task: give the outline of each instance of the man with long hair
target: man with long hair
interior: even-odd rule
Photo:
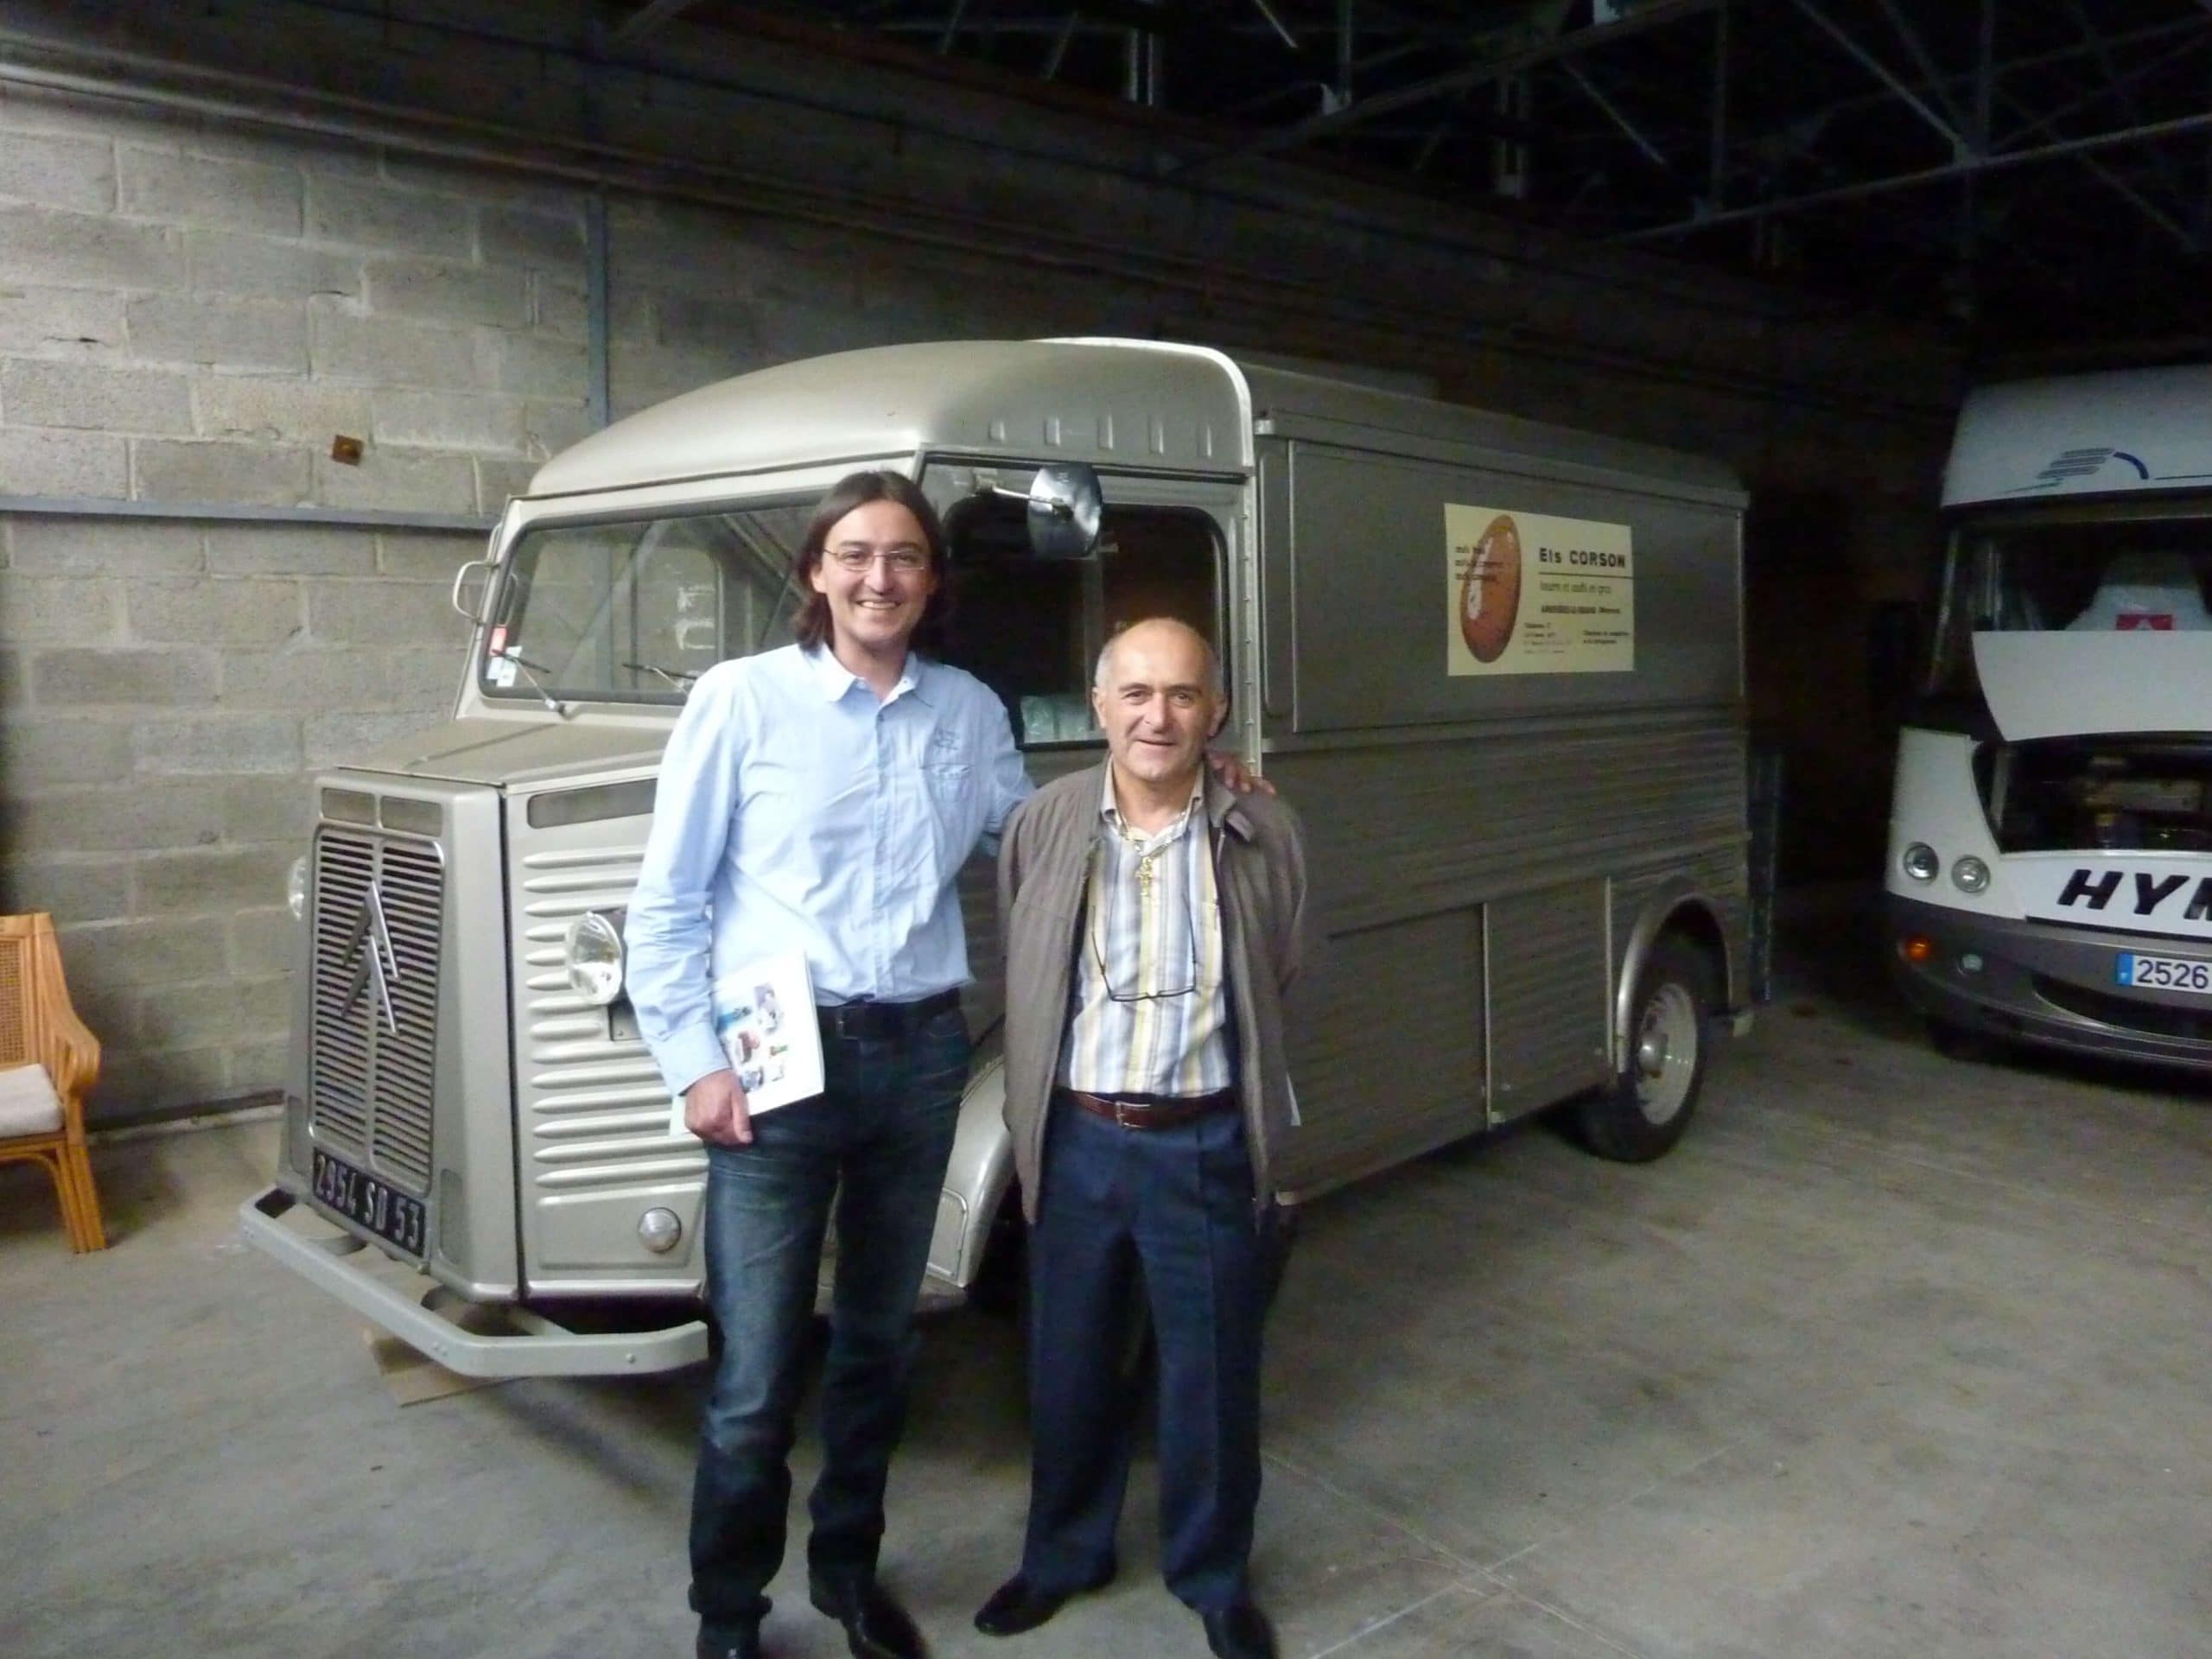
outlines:
[[[795,559],[794,583],[805,596],[792,646],[717,664],[696,683],[667,747],[639,881],[627,916],[628,987],[644,1039],[709,1156],[705,1207],[706,1296],[722,1342],[695,1478],[690,1546],[700,1659],[753,1659],[785,1545],[788,1465],[826,1225],[835,1200],[839,1246],[821,1394],[823,1466],[810,1498],[809,1592],[816,1608],[839,1621],[859,1659],[912,1659],[924,1651],[919,1632],[876,1577],[888,1463],[903,1426],[915,1341],[911,1326],[967,1073],[970,1047],[957,993],[969,975],[956,874],[1030,790],[1000,700],[975,677],[909,649],[942,601],[946,548],[937,515],[916,484],[895,474],[866,471],[842,480],[819,505]],[[755,1117],[715,1033],[709,986],[739,964],[797,947],[807,957],[823,1041],[823,1096]]]

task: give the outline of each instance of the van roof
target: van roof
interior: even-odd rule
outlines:
[[[1017,460],[1066,459],[1103,467],[1233,473],[1251,468],[1255,422],[1314,436],[1349,436],[1363,429],[1600,469],[1702,490],[1738,490],[1727,469],[1702,457],[1251,363],[1207,348],[1149,340],[1066,339],[1023,341],[957,341],[878,346],[791,362],[707,385],[631,416],[578,442],[540,467],[528,493],[542,498],[804,466],[902,464],[925,449]]]

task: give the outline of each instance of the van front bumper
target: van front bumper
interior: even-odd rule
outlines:
[[[2212,997],[2117,985],[2114,960],[2120,953],[2142,953],[2212,961],[2212,950],[2201,943],[1992,918],[1889,894],[1885,899],[1885,953],[1893,981],[1913,1007],[1935,1020],[1991,1036],[2088,1053],[2118,1056],[2212,1071]],[[1908,938],[1925,938],[1934,947],[1927,961],[1916,964],[1904,958],[1902,945]]]
[[[313,1217],[319,1231],[312,1235],[287,1224],[288,1213],[306,1206],[283,1187],[271,1186],[239,1206],[239,1228],[245,1241],[310,1281],[362,1316],[455,1374],[477,1378],[641,1375],[676,1370],[706,1359],[709,1330],[703,1319],[639,1332],[571,1332],[533,1308],[470,1303],[439,1284],[418,1299],[370,1271],[365,1262],[377,1259],[362,1239]],[[488,1332],[465,1328],[455,1319],[469,1313],[489,1313],[509,1329]]]

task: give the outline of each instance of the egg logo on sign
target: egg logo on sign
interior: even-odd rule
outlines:
[[[1516,620],[1522,579],[1522,555],[1517,529],[1510,514],[1497,514],[1477,543],[1461,580],[1459,620],[1463,640],[1478,662],[1495,663],[1507,649]]]

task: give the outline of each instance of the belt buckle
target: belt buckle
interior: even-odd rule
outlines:
[[[1141,1109],[1133,1112],[1127,1102],[1117,1097],[1110,1101],[1114,1109],[1114,1120],[1118,1126],[1126,1128],[1139,1128],[1143,1127]]]

